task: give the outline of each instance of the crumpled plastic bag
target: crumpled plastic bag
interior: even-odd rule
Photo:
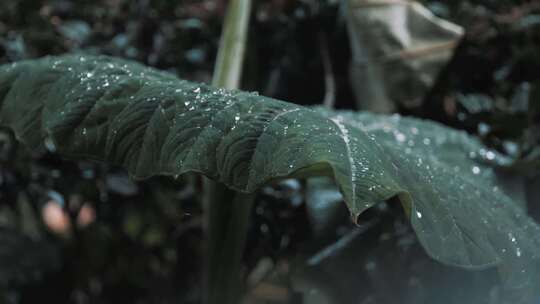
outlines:
[[[393,112],[398,106],[413,108],[421,105],[424,96],[433,85],[440,70],[450,59],[464,32],[461,27],[436,16],[418,2],[402,0],[348,0],[346,10],[349,34],[353,56],[351,67],[351,80],[359,109],[377,112]]]

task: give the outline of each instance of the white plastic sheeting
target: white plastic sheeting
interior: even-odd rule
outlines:
[[[398,104],[407,107],[414,107],[420,105],[425,94],[431,87],[442,67],[448,62],[464,32],[461,27],[436,16],[418,2],[402,0],[348,0],[346,9],[348,26],[353,56],[353,61],[351,65],[351,79],[359,108],[376,112],[393,112]]]

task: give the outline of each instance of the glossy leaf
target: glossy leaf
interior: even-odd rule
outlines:
[[[325,175],[333,176],[354,218],[378,202],[396,198],[401,202],[421,243],[432,257],[445,263],[470,268],[500,265],[510,284],[517,289],[538,284],[540,245],[540,229],[501,188],[488,162],[504,163],[509,161],[496,152],[485,149],[476,139],[432,122],[406,118],[381,116],[366,113],[332,112],[321,109],[311,109],[245,92],[224,90],[180,80],[170,74],[127,61],[105,57],[63,56],[20,62],[0,68],[1,124],[12,127],[19,139],[32,148],[42,147],[44,142],[61,154],[73,158],[90,158],[124,166],[134,177],[143,178],[155,175],[179,175],[189,172],[199,172],[240,192],[253,192],[266,183],[280,178]]]
[[[517,292],[509,297],[513,300],[526,301],[539,292],[535,290],[540,282],[540,231],[538,225],[521,211],[523,204],[519,199],[511,200],[511,196],[520,197],[502,175],[496,173],[491,167],[508,165],[512,160],[484,147],[478,140],[460,131],[453,130],[433,122],[397,116],[387,116],[365,113],[340,112],[336,113],[321,109],[321,113],[330,118],[340,117],[347,122],[349,127],[366,132],[381,147],[387,162],[391,163],[396,171],[396,183],[406,190],[406,194],[399,197],[409,215],[412,225],[422,245],[432,257],[447,264],[479,269],[498,264],[509,289]]]

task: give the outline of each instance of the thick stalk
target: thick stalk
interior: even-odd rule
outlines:
[[[208,257],[205,282],[207,290],[204,299],[204,304],[237,304],[241,302],[243,285],[243,280],[241,270],[241,264],[251,208],[255,195],[238,193],[228,189],[223,185],[204,178],[203,183],[203,203],[207,216],[206,228],[208,233]],[[238,89],[241,78],[248,25],[252,0],[231,0],[226,15],[212,82],[214,86],[229,89]]]
[[[242,72],[249,20],[251,5],[251,0],[230,0],[227,12],[225,19],[213,76],[212,84],[215,86],[230,89],[235,89],[239,88]]]
[[[207,303],[214,304],[220,303],[225,304],[237,304],[241,302],[243,291],[242,257],[248,228],[249,218],[251,207],[253,203],[255,194],[247,194],[237,193],[220,185],[214,188],[215,192],[210,195],[213,199],[211,207],[209,210],[209,227],[208,280]]]

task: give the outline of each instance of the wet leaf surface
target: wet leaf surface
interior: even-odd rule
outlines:
[[[285,177],[333,176],[354,218],[379,202],[399,198],[421,243],[431,257],[447,264],[476,269],[498,265],[510,290],[518,291],[523,298],[530,296],[539,281],[540,229],[508,195],[499,183],[489,164],[504,164],[511,161],[494,151],[487,149],[475,138],[432,122],[396,116],[383,116],[366,113],[332,112],[322,109],[311,109],[245,92],[223,90],[181,80],[172,75],[128,61],[108,57],[64,56],[21,62],[0,67],[1,123],[12,127],[19,139],[32,148],[42,147],[45,142],[60,154],[73,158],[82,157],[123,165],[134,177],[143,178],[158,175],[178,176],[188,172],[202,173],[239,191],[252,192],[268,182]]]

